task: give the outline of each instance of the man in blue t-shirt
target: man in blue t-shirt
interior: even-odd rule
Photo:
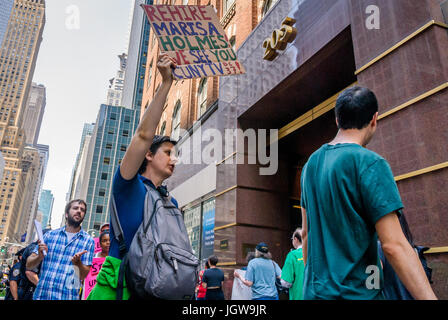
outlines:
[[[312,154],[302,171],[301,182],[301,191],[303,254],[305,264],[304,285],[304,299],[354,299],[359,300],[382,299],[382,275],[377,245],[378,237],[388,260],[411,294],[417,299],[436,299],[418,257],[403,234],[398,218],[399,211],[403,206],[391,169],[387,162],[377,154],[364,148],[369,143],[377,128],[378,112],[378,105],[375,95],[367,88],[353,87],[346,90],[338,97],[335,109],[336,121],[339,131],[335,139]]]
[[[165,102],[173,81],[171,69],[176,67],[175,61],[165,54],[161,54],[158,60],[157,67],[162,77],[162,83],[150,105],[146,110],[126,152],[121,164],[114,177],[112,190],[120,223],[123,230],[127,250],[129,250],[132,240],[143,220],[146,191],[145,184],[164,193],[168,192],[162,183],[173,174],[176,162],[175,147],[176,142],[165,136],[155,136],[156,129],[160,120]],[[100,272],[97,277],[97,284],[88,297],[89,300],[115,299],[118,275],[122,257],[120,255],[119,244],[115,237],[113,226],[110,223],[110,237],[111,241],[109,255],[103,264]],[[123,293],[123,299],[130,299],[130,294],[125,286]],[[173,204],[177,206],[176,200],[172,199]]]

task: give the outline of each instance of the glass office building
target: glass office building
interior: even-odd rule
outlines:
[[[86,201],[87,205],[87,212],[82,226],[84,230],[91,234],[96,231],[95,236],[98,236],[98,230],[102,224],[109,221],[109,202],[111,191],[113,177],[123,158],[127,148],[130,143],[133,134],[138,124],[139,115],[139,111],[134,110],[121,107],[106,105],[101,105],[92,141],[93,155],[91,167]]]
[[[153,0],[136,0],[133,14],[132,25],[128,49],[128,53],[126,70],[123,93],[122,104],[126,107],[136,109],[140,109],[142,104],[142,100],[144,88],[144,84],[147,60],[150,34],[150,24],[144,13],[144,10],[139,6],[142,4],[153,5]]]

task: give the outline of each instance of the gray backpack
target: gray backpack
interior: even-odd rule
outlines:
[[[181,212],[172,202],[166,191],[163,195],[158,191],[145,184],[147,191],[145,200],[143,221],[139,227],[132,241],[128,252],[124,238],[124,234],[119,221],[114,198],[111,195],[111,223],[117,240],[120,246],[120,254],[122,261],[120,268],[117,290],[117,300],[122,300],[124,278],[133,298],[148,299],[191,300],[194,296],[199,261],[193,253]]]

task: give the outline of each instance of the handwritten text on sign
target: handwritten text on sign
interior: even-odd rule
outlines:
[[[85,279],[84,282],[84,299],[86,299],[95,285],[97,276],[100,271],[103,264],[105,260],[105,258],[93,258],[92,265],[89,273]]]
[[[94,252],[95,254],[102,251],[102,249],[100,245],[99,238],[94,238],[95,245]]]
[[[235,52],[231,46],[212,6],[151,5],[142,5],[155,33],[158,38],[161,51],[166,53],[177,61],[178,67],[172,72],[178,80],[182,79],[199,78],[213,76],[221,76],[245,73],[244,67],[238,60]]]

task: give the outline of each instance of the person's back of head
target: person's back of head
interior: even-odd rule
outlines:
[[[211,256],[210,256],[208,260],[210,267],[216,267],[217,264],[219,260],[217,256],[213,255]]]
[[[269,248],[267,244],[263,242],[261,242],[256,246],[255,251],[255,258],[261,258],[268,259],[272,259],[272,256],[270,252],[269,253]]]
[[[344,90],[339,96],[336,103],[335,110],[338,128],[343,130],[354,129],[360,130],[368,126],[374,116],[378,111],[378,102],[374,93],[367,88],[356,86]]]
[[[296,250],[302,243],[302,239],[301,234],[302,230],[301,228],[297,228],[294,232],[292,238],[293,245]]]

